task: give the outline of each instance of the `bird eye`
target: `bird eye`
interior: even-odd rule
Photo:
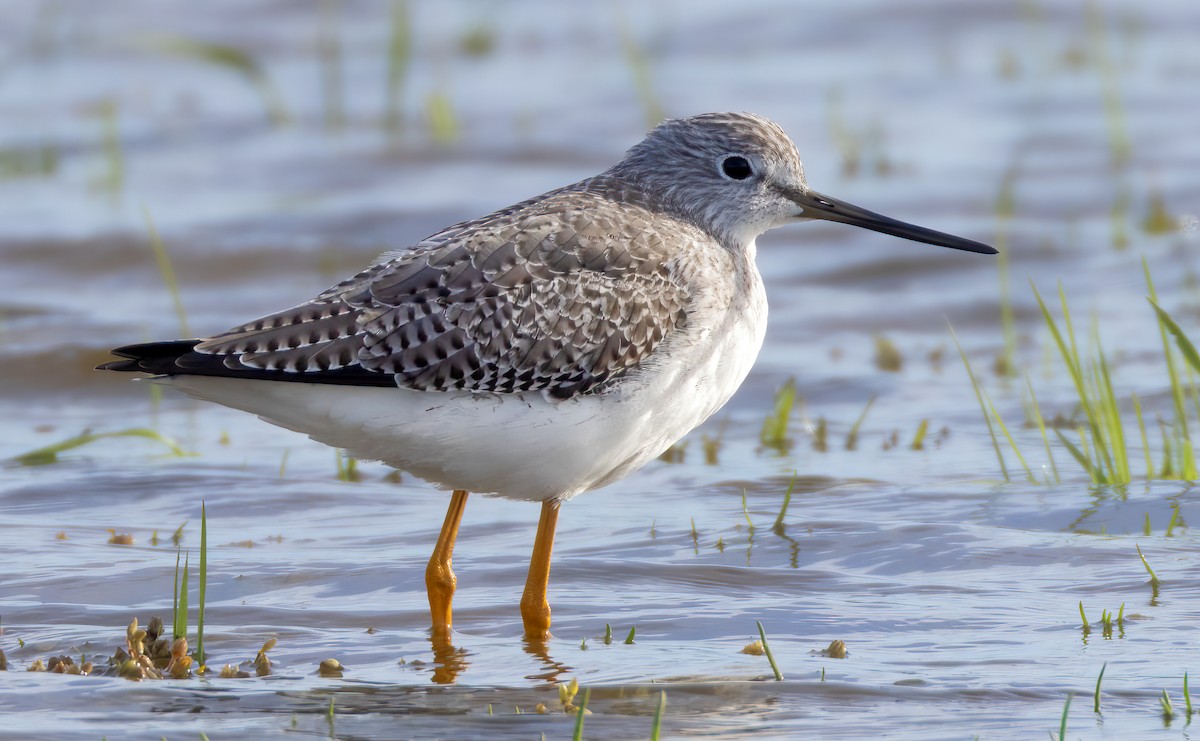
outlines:
[[[725,158],[721,164],[721,170],[724,175],[734,180],[745,180],[753,174],[752,167],[746,158],[734,155]]]

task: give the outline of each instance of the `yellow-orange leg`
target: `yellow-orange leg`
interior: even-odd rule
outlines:
[[[547,592],[554,538],[560,502],[556,500],[547,500],[543,502],[525,589],[520,604],[526,639],[532,641],[543,641],[548,637],[551,620],[551,612],[547,597]]]
[[[463,490],[454,490],[437,543],[427,567],[425,578],[432,621],[432,634],[434,638],[446,638],[449,634],[452,624],[452,600],[456,585],[456,578],[451,567],[452,555],[459,527],[465,508],[468,492]]]

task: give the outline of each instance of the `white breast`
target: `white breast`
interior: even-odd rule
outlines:
[[[765,332],[767,308],[761,280],[752,263],[703,291],[689,312],[686,328],[660,345],[645,365],[604,392],[560,401],[547,400],[540,393],[514,394],[415,391],[401,388],[362,387],[178,375],[161,381],[194,396],[253,413],[271,423],[297,431],[363,459],[379,460],[443,487],[531,500],[565,498],[613,482],[649,462],[719,409],[741,385],[757,357]]]

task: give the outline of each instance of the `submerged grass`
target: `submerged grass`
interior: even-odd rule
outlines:
[[[195,61],[232,72],[243,79],[253,87],[259,95],[266,114],[272,123],[278,125],[289,123],[291,116],[265,69],[255,58],[241,49],[228,45],[175,36],[161,36],[144,41],[143,47],[168,55]]]
[[[625,60],[633,76],[634,87],[648,126],[655,126],[666,117],[665,110],[654,89],[649,58],[637,41],[629,24],[618,7],[618,14],[616,18],[616,25]]]
[[[150,245],[153,252],[158,269],[171,297],[174,309],[179,322],[181,337],[186,338],[192,337],[175,272],[165,245],[158,232],[148,209],[143,206],[142,210]]]
[[[393,131],[399,130],[403,122],[403,102],[404,84],[411,64],[412,52],[412,31],[409,6],[407,0],[394,0],[391,13],[390,33],[387,56],[387,72],[383,124],[386,129]]]
[[[102,433],[93,433],[86,431],[56,443],[33,450],[10,459],[15,464],[25,466],[47,465],[57,463],[59,454],[91,443],[102,439],[124,437],[144,438],[161,444],[169,449],[172,455],[182,457],[188,455],[177,443],[155,431],[145,428],[133,428],[125,430]]]

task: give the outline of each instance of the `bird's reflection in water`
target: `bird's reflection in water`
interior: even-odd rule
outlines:
[[[536,659],[542,666],[543,670],[526,676],[527,679],[544,681],[549,684],[557,684],[560,676],[573,671],[572,667],[556,661],[550,656],[548,640],[540,639],[532,639],[527,637],[523,639],[523,646],[525,651]]]
[[[448,635],[439,635],[435,633],[430,639],[433,651],[433,666],[432,681],[437,684],[454,684],[458,677],[469,665],[467,658],[469,654],[466,649],[457,647],[452,644]]]
[[[471,654],[466,649],[455,646],[447,635],[433,635],[430,639],[433,655],[433,663],[432,682],[436,684],[453,684],[470,665],[468,658]],[[556,684],[562,675],[573,671],[573,667],[554,660],[550,655],[548,640],[534,640],[526,638],[523,642],[524,650],[538,661],[540,670],[525,676],[526,679],[543,681],[549,684]]]

